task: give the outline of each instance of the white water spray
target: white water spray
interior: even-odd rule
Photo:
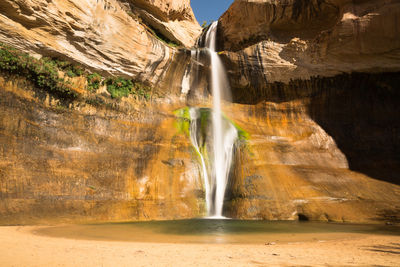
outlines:
[[[190,117],[192,122],[190,125],[190,134],[191,142],[200,158],[200,161],[202,169],[202,175],[204,180],[204,184],[206,196],[205,195],[206,201],[207,211],[209,212],[211,209],[212,205],[212,201],[211,188],[208,174],[206,162],[202,153],[200,147],[197,136],[197,132],[201,129],[201,124],[199,128],[197,122],[200,117],[200,114],[199,109],[195,108],[191,108],[189,109]]]
[[[184,96],[185,96],[189,93],[191,85],[190,82],[192,69],[193,67],[193,63],[189,64],[184,73],[184,74],[181,85],[181,95]],[[191,61],[193,61],[199,57],[199,54],[197,50],[191,50]],[[196,64],[196,68],[198,69],[198,67]]]
[[[238,137],[238,132],[235,126],[228,120],[223,117],[221,106],[221,95],[228,96],[230,90],[224,67],[216,50],[217,22],[214,22],[207,31],[205,38],[205,51],[210,55],[211,63],[211,79],[210,83],[213,99],[213,107],[212,111],[205,111],[208,109],[190,108],[189,113],[191,121],[190,128],[190,136],[192,144],[200,158],[201,168],[204,181],[205,195],[208,218],[225,218],[222,216],[225,193],[228,183],[234,149],[234,145]],[[194,80],[199,81],[199,69],[198,64],[200,57],[201,49],[191,50],[191,61],[186,70],[182,82],[182,93],[186,95],[191,88],[190,81],[193,69],[195,69]],[[209,112],[211,116],[211,121],[205,122],[212,125],[202,125],[201,112]],[[212,135],[203,136],[199,132],[204,127],[208,130],[212,130]],[[203,142],[200,144],[199,137]]]
[[[213,129],[214,151],[214,175],[215,179],[213,179],[215,191],[214,208],[214,213],[210,216],[222,217],[223,203],[231,165],[233,148],[234,143],[237,138],[237,130],[232,126],[227,129],[223,129],[221,106],[221,95],[225,90],[229,90],[229,85],[226,76],[226,72],[222,63],[216,51],[216,39],[218,22],[213,22],[208,31],[206,37],[206,47],[210,50],[211,60],[211,83],[213,99]]]

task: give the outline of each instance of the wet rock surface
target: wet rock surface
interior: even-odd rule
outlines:
[[[69,106],[64,106],[51,96],[38,97],[38,92],[25,81],[13,78],[9,79],[0,78],[0,144],[0,204],[1,224],[19,224],[43,222],[144,220],[153,219],[172,219],[194,217],[203,212],[203,198],[197,196],[197,191],[201,184],[197,179],[199,169],[191,157],[190,141],[184,138],[179,138],[174,123],[174,118],[170,110],[148,106],[144,103],[130,101],[121,104],[111,100],[109,104],[99,108],[80,102],[75,102]]]
[[[386,221],[398,221],[400,193],[399,188],[399,141],[398,137],[400,112],[396,103],[400,100],[397,88],[399,74],[395,73],[375,74],[355,74],[332,78],[322,78],[309,81],[309,85],[292,83],[290,90],[287,86],[276,87],[253,104],[247,105],[237,105],[230,111],[236,122],[251,134],[248,149],[242,150],[237,156],[238,165],[234,172],[231,190],[225,211],[235,217],[244,218],[316,220],[345,222]]]

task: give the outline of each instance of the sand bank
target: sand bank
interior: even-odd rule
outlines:
[[[400,236],[386,236],[371,234],[354,234],[334,240],[318,240],[304,242],[250,245],[246,244],[185,244],[100,241],[57,238],[37,235],[33,233],[41,228],[37,226],[14,226],[10,227],[0,227],[0,266],[300,266],[400,266]]]

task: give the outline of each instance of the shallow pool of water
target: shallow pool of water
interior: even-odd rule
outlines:
[[[34,233],[41,235],[78,239],[118,241],[143,242],[170,243],[220,243],[235,244],[280,243],[315,241],[325,241],[335,239],[343,239],[360,236],[366,234],[370,234],[393,235],[400,236],[400,227],[395,226],[350,224],[286,221],[257,221],[235,220],[195,219],[188,220],[164,221],[134,222],[59,226],[42,228]]]

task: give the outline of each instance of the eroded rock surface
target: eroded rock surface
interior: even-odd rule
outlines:
[[[174,110],[186,106],[184,102],[174,101],[162,104],[133,100],[129,98],[96,103],[87,99],[76,100],[66,106],[53,97],[33,87],[23,79],[5,76],[0,79],[0,126],[0,223],[77,222],[191,218],[205,215],[205,196],[199,159],[187,136],[177,128]],[[399,222],[400,186],[396,185],[399,171],[398,146],[399,117],[389,115],[400,113],[396,102],[400,96],[391,90],[391,83],[384,85],[377,99],[373,99],[374,91],[361,86],[356,90],[347,87],[327,89],[324,85],[335,85],[335,80],[301,85],[308,93],[299,98],[292,87],[281,87],[274,101],[263,101],[256,104],[234,104],[226,106],[224,112],[251,136],[248,141],[237,144],[233,170],[225,201],[225,215],[244,219],[293,220],[302,219],[343,222]],[[381,83],[389,77],[363,77],[367,84]],[[348,77],[336,83],[339,87],[352,80]],[[203,101],[202,106],[211,105]]]
[[[283,1],[261,0],[253,1],[237,0],[219,20],[220,50],[234,51],[238,53],[226,53],[229,60],[230,71],[240,77],[233,81],[234,86],[249,86],[258,87],[252,81],[259,79],[269,82],[279,81],[287,83],[290,79],[308,79],[313,76],[332,76],[345,72],[376,72],[399,71],[400,65],[400,3],[396,1],[365,1],[325,0],[305,1],[297,0]],[[247,73],[252,73],[251,78]]]
[[[189,218],[205,215],[204,193],[199,162],[188,138],[176,128],[174,111],[190,104],[201,107],[211,107],[208,95],[209,68],[206,50],[197,59],[188,51],[174,49],[153,36],[148,29],[149,25],[173,41],[184,43],[195,35],[196,27],[184,26],[195,22],[187,1],[91,1],[16,1],[6,0],[0,3],[0,40],[30,52],[45,55],[66,57],[97,70],[144,80],[168,90],[163,99],[135,100],[131,97],[113,101],[105,92],[88,92],[83,89],[86,81],[82,80],[80,97],[66,103],[36,88],[24,78],[1,73],[0,81],[0,223],[75,222]],[[227,67],[235,104],[226,104],[224,113],[250,135],[250,139],[235,146],[235,163],[225,202],[225,215],[237,218],[249,219],[314,220],[348,222],[399,222],[400,202],[400,147],[399,72],[398,1],[384,1],[271,1],[235,1],[220,21],[220,45],[225,51],[219,54]],[[183,75],[190,68],[203,76],[188,79],[189,93],[179,96]],[[181,29],[185,29],[185,38],[178,37]],[[354,71],[364,73],[342,74]]]
[[[88,104],[84,101],[65,106],[55,98],[32,87],[30,83],[23,79],[1,76],[0,81],[0,218],[0,224],[51,222],[115,221],[190,218],[204,213],[204,197],[201,193],[200,169],[192,158],[190,142],[187,138],[179,138],[177,130],[174,125],[173,105],[165,107],[131,100],[121,102],[109,100],[108,104]]]
[[[57,0],[53,1],[35,0],[26,1],[5,0],[0,3],[0,41],[31,53],[42,55],[66,58],[72,61],[78,62],[99,72],[132,77],[155,84],[163,78],[177,51],[156,38],[150,33],[149,26],[137,15],[141,12],[147,12],[146,8],[152,11],[158,11],[160,22],[174,40],[188,46],[192,45],[200,28],[187,2],[175,1],[164,1],[152,2],[144,1],[92,0],[88,1],[68,0]]]
[[[194,45],[196,38],[201,34],[201,28],[194,15],[190,5],[190,0],[155,0],[157,1],[149,0],[125,0],[130,3],[132,8],[145,22],[153,27],[169,39],[178,43],[182,43],[185,47],[190,47]]]
[[[399,133],[400,125],[400,109],[397,104],[400,100],[400,92],[396,90],[400,77],[398,73],[362,74],[344,75],[332,78],[321,78],[308,81],[293,81],[290,85],[278,84],[265,91],[262,100],[256,100],[257,104],[239,105],[229,112],[236,122],[251,134],[249,142],[249,153],[242,154],[237,158],[238,164],[232,183],[231,195],[227,204],[227,210],[233,217],[269,219],[298,219],[340,221],[399,221],[400,185],[400,160],[398,156],[400,145]]]
[[[258,170],[244,179],[236,179],[229,206],[234,217],[249,214],[263,218],[292,218],[341,221],[370,219],[387,220],[398,220],[400,162],[398,157],[400,141],[397,137],[400,125],[397,103],[400,99],[398,91],[400,55],[399,19],[400,5],[399,1],[354,1],[338,0],[305,1],[237,0],[219,20],[220,53],[227,69],[233,92],[233,102],[253,105],[254,110],[242,119],[242,124],[252,128],[251,115],[261,118],[256,122],[253,150],[256,160],[244,159],[244,166],[250,164],[247,170]],[[334,145],[325,150],[329,143],[330,137]],[[236,114],[237,118],[244,115]]]

